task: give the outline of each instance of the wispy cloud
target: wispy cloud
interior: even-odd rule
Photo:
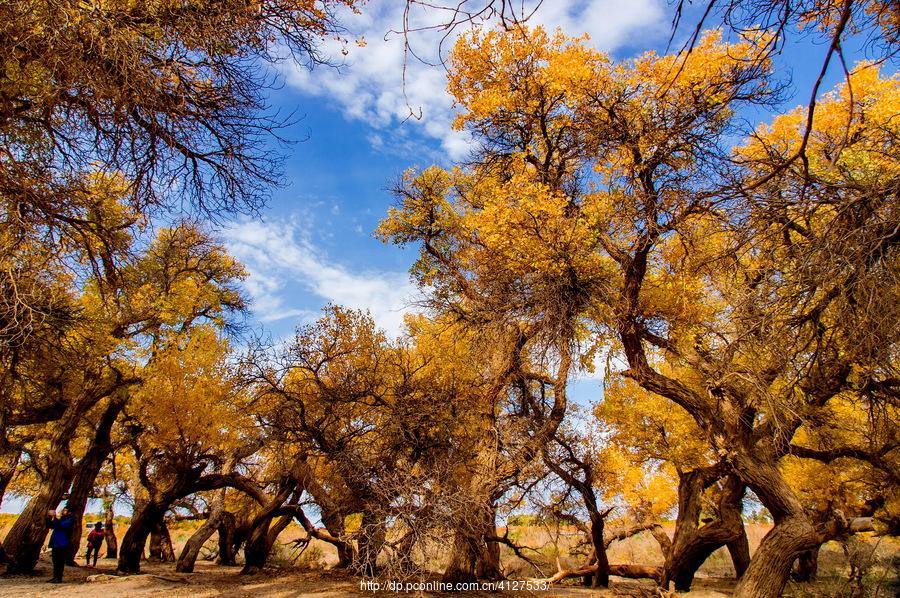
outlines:
[[[365,270],[355,271],[350,267],[336,262],[314,243],[308,231],[299,226],[296,221],[289,220],[284,222],[249,221],[233,224],[226,229],[226,243],[231,253],[245,264],[249,272],[246,287],[252,299],[252,309],[260,321],[269,322],[291,317],[306,321],[314,320],[320,313],[315,309],[297,308],[297,297],[287,297],[289,283],[295,283],[322,301],[318,307],[329,302],[356,309],[369,310],[378,325],[394,336],[402,331],[404,314],[409,310],[417,291],[406,272]]]
[[[346,15],[343,21],[351,36],[366,40],[363,48],[351,43],[346,47],[337,41],[329,42],[323,49],[325,53],[346,63],[340,69],[318,68],[311,71],[288,62],[283,64],[286,83],[306,94],[326,98],[349,119],[363,122],[377,132],[369,136],[370,143],[379,151],[425,152],[429,161],[440,161],[443,156],[455,160],[464,157],[471,147],[468,134],[450,130],[454,114],[452,99],[446,91],[446,72],[442,66],[430,66],[424,63],[440,64],[439,43],[445,32],[438,30],[415,32],[410,38],[412,49],[423,61],[404,54],[404,37],[393,32],[402,28],[404,1],[368,3],[359,14]],[[589,34],[593,45],[599,49],[611,52],[638,38],[646,40],[664,33],[665,0],[548,0],[541,4],[531,21],[551,29],[558,27],[570,35]],[[410,13],[411,25],[416,28],[439,24],[447,14],[436,10],[418,9]],[[423,149],[423,140],[439,144],[440,151]],[[442,46],[445,50],[452,46],[455,32]]]

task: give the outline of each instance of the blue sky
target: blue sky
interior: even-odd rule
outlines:
[[[283,86],[271,94],[274,107],[303,117],[283,135],[298,142],[289,146],[285,186],[275,191],[268,209],[258,218],[237,220],[221,233],[231,251],[244,262],[250,273],[246,287],[253,302],[252,321],[278,338],[289,334],[299,324],[314,320],[326,302],[370,310],[378,324],[394,335],[400,332],[403,314],[412,308],[417,293],[406,272],[415,258],[415,250],[384,245],[371,234],[393,201],[386,189],[407,167],[446,164],[465,156],[468,145],[465,135],[450,129],[453,112],[443,69],[410,59],[406,63],[406,82],[403,86],[403,39],[389,31],[400,27],[403,1],[371,1],[359,15],[345,15],[348,43],[329,42],[324,49],[337,61],[345,62],[340,68],[318,67],[310,71],[289,63],[282,65]],[[571,35],[590,34],[592,44],[620,59],[648,50],[663,51],[670,35],[671,11],[665,0],[545,0],[533,20]],[[804,38],[789,39],[779,63],[779,75],[792,78],[797,92],[787,105],[805,104],[827,47]],[[599,380],[584,376],[571,387],[577,401],[600,398]],[[420,33],[411,38],[416,51],[433,62],[437,45],[436,36]],[[412,15],[418,25],[434,22],[438,15]],[[840,79],[840,68],[833,68],[823,92]],[[408,118],[411,109],[422,118]],[[684,20],[694,26],[690,14]]]
[[[387,33],[401,25],[402,0],[371,0],[360,15],[344,15],[350,44],[328,43],[325,50],[336,60],[346,63],[339,68],[318,67],[311,72],[287,63],[282,66],[283,86],[270,94],[273,108],[303,117],[281,135],[297,143],[272,149],[287,154],[284,187],[275,190],[260,218],[238,218],[219,232],[225,244],[249,269],[246,287],[252,301],[251,322],[277,338],[287,336],[300,324],[316,320],[322,307],[329,302],[371,311],[378,324],[394,335],[400,332],[404,312],[411,310],[417,292],[407,273],[416,256],[414,247],[406,250],[383,244],[371,235],[393,201],[386,189],[407,167],[446,164],[463,157],[468,146],[464,135],[450,130],[453,113],[442,67],[430,67],[414,60],[407,62],[404,98],[402,38]],[[648,50],[664,51],[670,33],[671,11],[666,0],[545,0],[532,21],[574,35],[589,33],[593,45],[617,58],[626,58]],[[780,76],[791,77],[797,92],[785,105],[805,105],[827,47],[804,38],[789,39],[778,66]],[[583,405],[602,397],[600,377],[584,374],[570,384],[570,397]],[[438,40],[432,35],[418,34],[412,40],[416,51],[433,62]],[[22,500],[8,494],[2,512],[19,512]],[[842,78],[835,64],[821,90],[826,91]],[[435,21],[437,15],[412,15],[417,25]],[[421,114],[421,119],[408,119],[410,109]],[[848,58],[861,55],[845,47]],[[365,38],[364,48],[353,42]],[[762,113],[751,118],[769,120]],[[690,13],[684,21],[694,26]]]

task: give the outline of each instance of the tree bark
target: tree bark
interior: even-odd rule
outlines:
[[[192,573],[198,556],[202,547],[221,525],[224,513],[225,489],[217,493],[210,506],[210,512],[209,516],[202,526],[195,531],[185,544],[176,564],[176,572]]]
[[[14,475],[21,455],[21,450],[15,447],[11,446],[4,434],[0,439],[0,503],[2,503],[6,490]],[[0,563],[6,563],[8,559],[1,543],[0,546]]]
[[[605,515],[596,511],[590,512],[591,526],[591,539],[594,549],[597,567],[597,571],[593,574],[592,586],[596,588],[601,587],[608,587],[609,583],[610,569],[610,565],[606,550],[606,545],[604,539]]]
[[[326,526],[324,530],[315,528],[303,511],[301,506],[296,506],[293,510],[293,516],[301,525],[307,533],[309,537],[318,539],[331,544],[336,548],[340,559],[345,559],[347,564],[343,567],[351,567],[354,563],[356,559],[353,545],[349,542],[343,539],[344,525],[342,516],[332,511],[327,515],[323,516],[323,522],[330,519],[333,527],[330,529]],[[340,566],[340,561],[336,567]]]
[[[337,511],[326,511],[323,515],[322,520],[325,527],[331,536],[338,539],[344,538],[345,532],[344,518],[343,514]],[[343,569],[349,568],[353,562],[354,554],[352,545],[347,542],[343,542],[335,544],[338,554],[338,562],[334,568]]]
[[[73,530],[72,541],[67,559],[70,565],[75,565],[75,557],[80,547],[81,538],[83,531],[83,518],[87,503],[94,488],[96,478],[112,449],[111,432],[116,420],[124,408],[127,398],[124,394],[112,398],[100,417],[95,433],[87,450],[77,465],[67,504],[76,522]]]
[[[461,528],[457,528],[454,532],[450,561],[447,566],[442,577],[442,581],[446,583],[465,583],[476,581],[475,570],[475,563],[477,556],[476,550],[470,534],[466,534]]]
[[[70,486],[75,470],[71,454],[71,442],[76,436],[78,428],[87,413],[100,401],[122,387],[132,383],[123,381],[118,372],[111,380],[102,379],[97,387],[83,388],[81,393],[68,404],[57,422],[47,452],[47,473],[36,496],[31,499],[6,535],[2,546],[8,560],[7,573],[31,573],[38,561],[40,552],[47,534],[46,519],[47,511],[57,508]]]
[[[236,519],[233,513],[224,510],[218,528],[218,538],[219,552],[216,563],[227,566],[236,566],[236,556],[239,545],[236,536]]]
[[[485,539],[497,536],[496,519],[496,506],[492,504],[484,510],[480,523],[481,528],[477,546],[478,550],[476,561],[475,574],[479,579],[498,580],[503,578],[500,562],[500,546],[498,542]]]
[[[6,490],[14,475],[21,456],[21,450],[16,447],[11,446],[5,436],[0,437],[0,502],[2,502]]]
[[[244,549],[245,559],[245,564],[242,574],[253,574],[263,569],[267,562],[278,536],[287,526],[293,518],[293,514],[283,515],[273,524],[271,524],[276,515],[272,514],[261,521],[252,531]]]
[[[272,514],[259,520],[251,531],[244,548],[245,564],[241,574],[255,574],[263,568],[268,558],[271,546],[268,543],[268,534],[270,525],[272,518]]]
[[[296,456],[290,467],[290,473],[284,476],[279,483],[277,492],[273,498],[267,502],[261,501],[264,506],[261,511],[254,516],[249,525],[249,533],[244,548],[245,564],[240,574],[253,574],[260,570],[266,563],[272,545],[268,542],[270,524],[277,513],[292,496],[295,504],[305,489],[305,484],[300,481],[309,475],[305,453]]]
[[[386,529],[383,520],[370,513],[363,512],[360,533],[357,543],[357,560],[354,566],[361,576],[374,576],[377,571],[377,560],[384,544]]]
[[[113,502],[108,495],[104,500],[105,530],[106,558],[110,558],[114,559],[118,558],[118,540],[115,531],[114,515],[113,506]]]
[[[487,542],[485,537],[496,537],[495,507],[488,498],[481,498],[467,511],[457,514],[458,523],[454,532],[454,538],[450,561],[442,577],[443,581],[449,583],[466,583],[481,579],[501,579],[503,575],[500,569],[499,554],[499,544],[493,541]],[[476,486],[472,496],[488,497],[490,493]]]
[[[291,479],[283,482],[280,490],[276,497],[265,506],[261,512],[254,517],[244,549],[245,563],[241,574],[254,574],[264,567],[268,558],[272,546],[269,542],[270,526],[278,511],[294,491],[296,487],[296,480]]]
[[[721,474],[721,467],[714,466],[694,470],[680,475],[679,488],[679,509],[673,541],[665,563],[662,584],[665,588],[670,581],[674,582],[676,591],[689,591],[697,570],[715,550],[739,539],[743,531],[741,516],[741,505],[745,487],[736,475],[729,475],[724,483],[718,505],[718,518],[700,528],[699,522],[703,493]]]
[[[155,522],[151,528],[149,548],[149,560],[160,562],[175,562],[174,550],[167,524],[164,518]]]
[[[220,489],[229,486],[241,490],[258,500],[262,500],[260,491],[244,477],[234,474],[201,474],[202,465],[176,479],[171,486],[163,491],[157,491],[147,503],[137,508],[120,547],[118,570],[123,573],[138,573],[140,569],[140,558],[148,537],[156,523],[162,521],[165,514],[174,501],[197,492]],[[174,551],[169,559],[174,561]],[[171,548],[171,539],[167,543]]]
[[[776,524],[765,536],[753,556],[745,573],[736,586],[734,595],[738,598],[775,598],[781,594],[790,574],[793,563],[801,553],[820,545],[825,538],[818,532],[796,496],[775,465],[759,460],[739,450],[734,460],[736,470],[757,495],[773,516]]]
[[[741,521],[739,536],[726,544],[728,550],[731,557],[736,579],[740,579],[746,571],[749,565],[751,558],[748,539],[745,527]]]
[[[163,518],[171,502],[167,501],[160,502],[150,501],[135,509],[129,526],[119,548],[118,572],[127,573],[140,573],[140,562],[146,542],[152,531],[155,524]]]
[[[3,544],[4,551],[8,560],[7,573],[30,573],[37,563],[48,531],[46,524],[47,512],[56,509],[63,498],[71,480],[72,464],[68,448],[69,434],[61,431],[54,439],[49,450],[47,478],[43,480],[38,494],[30,500],[5,537]],[[74,434],[74,423],[71,432]]]
[[[816,544],[817,535],[816,531],[805,517],[796,517],[780,520],[764,538],[751,561],[747,570],[735,589],[735,596],[741,598],[763,598],[780,596],[789,576],[792,564],[798,555]]]

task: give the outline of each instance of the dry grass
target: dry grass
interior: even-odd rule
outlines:
[[[321,597],[360,594],[353,579],[341,574],[323,573],[338,561],[332,545],[314,540],[301,554],[290,542],[305,535],[299,526],[291,525],[282,533],[271,560],[272,569],[258,577],[239,577],[237,569],[214,566],[210,561],[198,561],[196,575],[175,576],[173,564],[149,564],[144,568],[152,574],[129,582],[109,581],[100,585],[81,582],[97,570],[81,568],[67,570],[67,578],[72,581],[59,596],[80,595],[83,586],[85,596],[112,593],[123,596],[153,595],[198,596],[301,596],[313,593]],[[521,546],[532,546],[535,550],[526,551],[547,576],[555,572],[557,556],[565,566],[578,564],[585,557],[568,555],[578,546],[578,536],[568,529],[550,529],[539,526],[513,526],[509,531],[510,538]],[[847,596],[850,563],[840,544],[832,542],[824,546],[820,555],[820,576],[816,584],[790,584],[784,595],[803,597]],[[873,564],[865,577],[866,596],[897,596],[900,561],[900,541],[893,538],[869,538],[861,546],[874,555]],[[692,596],[724,596],[731,592],[733,571],[727,551],[721,548],[701,567]],[[657,543],[649,533],[642,533],[625,541],[614,543],[609,549],[610,561],[616,563],[662,564],[663,560]],[[0,579],[0,594],[13,596],[55,595],[39,579],[31,578]],[[515,556],[509,547],[502,547],[501,556],[504,568],[510,578],[519,579],[540,576],[534,568]],[[648,581],[620,580],[615,578],[608,595],[652,595],[654,585]],[[181,522],[170,527],[177,555],[185,542],[201,523],[197,522]],[[579,587],[579,580],[573,579],[563,583],[544,596],[563,596],[588,595],[588,590]],[[766,525],[748,524],[747,529],[752,551],[769,529]],[[99,572],[114,573],[115,561],[105,559],[100,562]],[[0,520],[0,534],[5,533],[14,517],[5,515]],[[200,556],[213,554],[217,540],[213,536]],[[46,574],[50,567],[43,559],[38,574]],[[125,527],[122,521],[117,529],[121,538]],[[443,563],[433,562],[436,571]],[[666,528],[671,535],[673,525]]]

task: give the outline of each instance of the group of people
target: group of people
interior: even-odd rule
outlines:
[[[47,512],[47,525],[51,532],[48,546],[51,552],[53,567],[53,577],[48,581],[52,583],[61,583],[65,564],[72,545],[72,537],[76,519],[69,509],[65,504],[58,516],[54,509]],[[105,538],[106,533],[102,522],[96,522],[87,538],[86,566],[96,566],[99,552]],[[90,562],[93,557],[93,564]]]

